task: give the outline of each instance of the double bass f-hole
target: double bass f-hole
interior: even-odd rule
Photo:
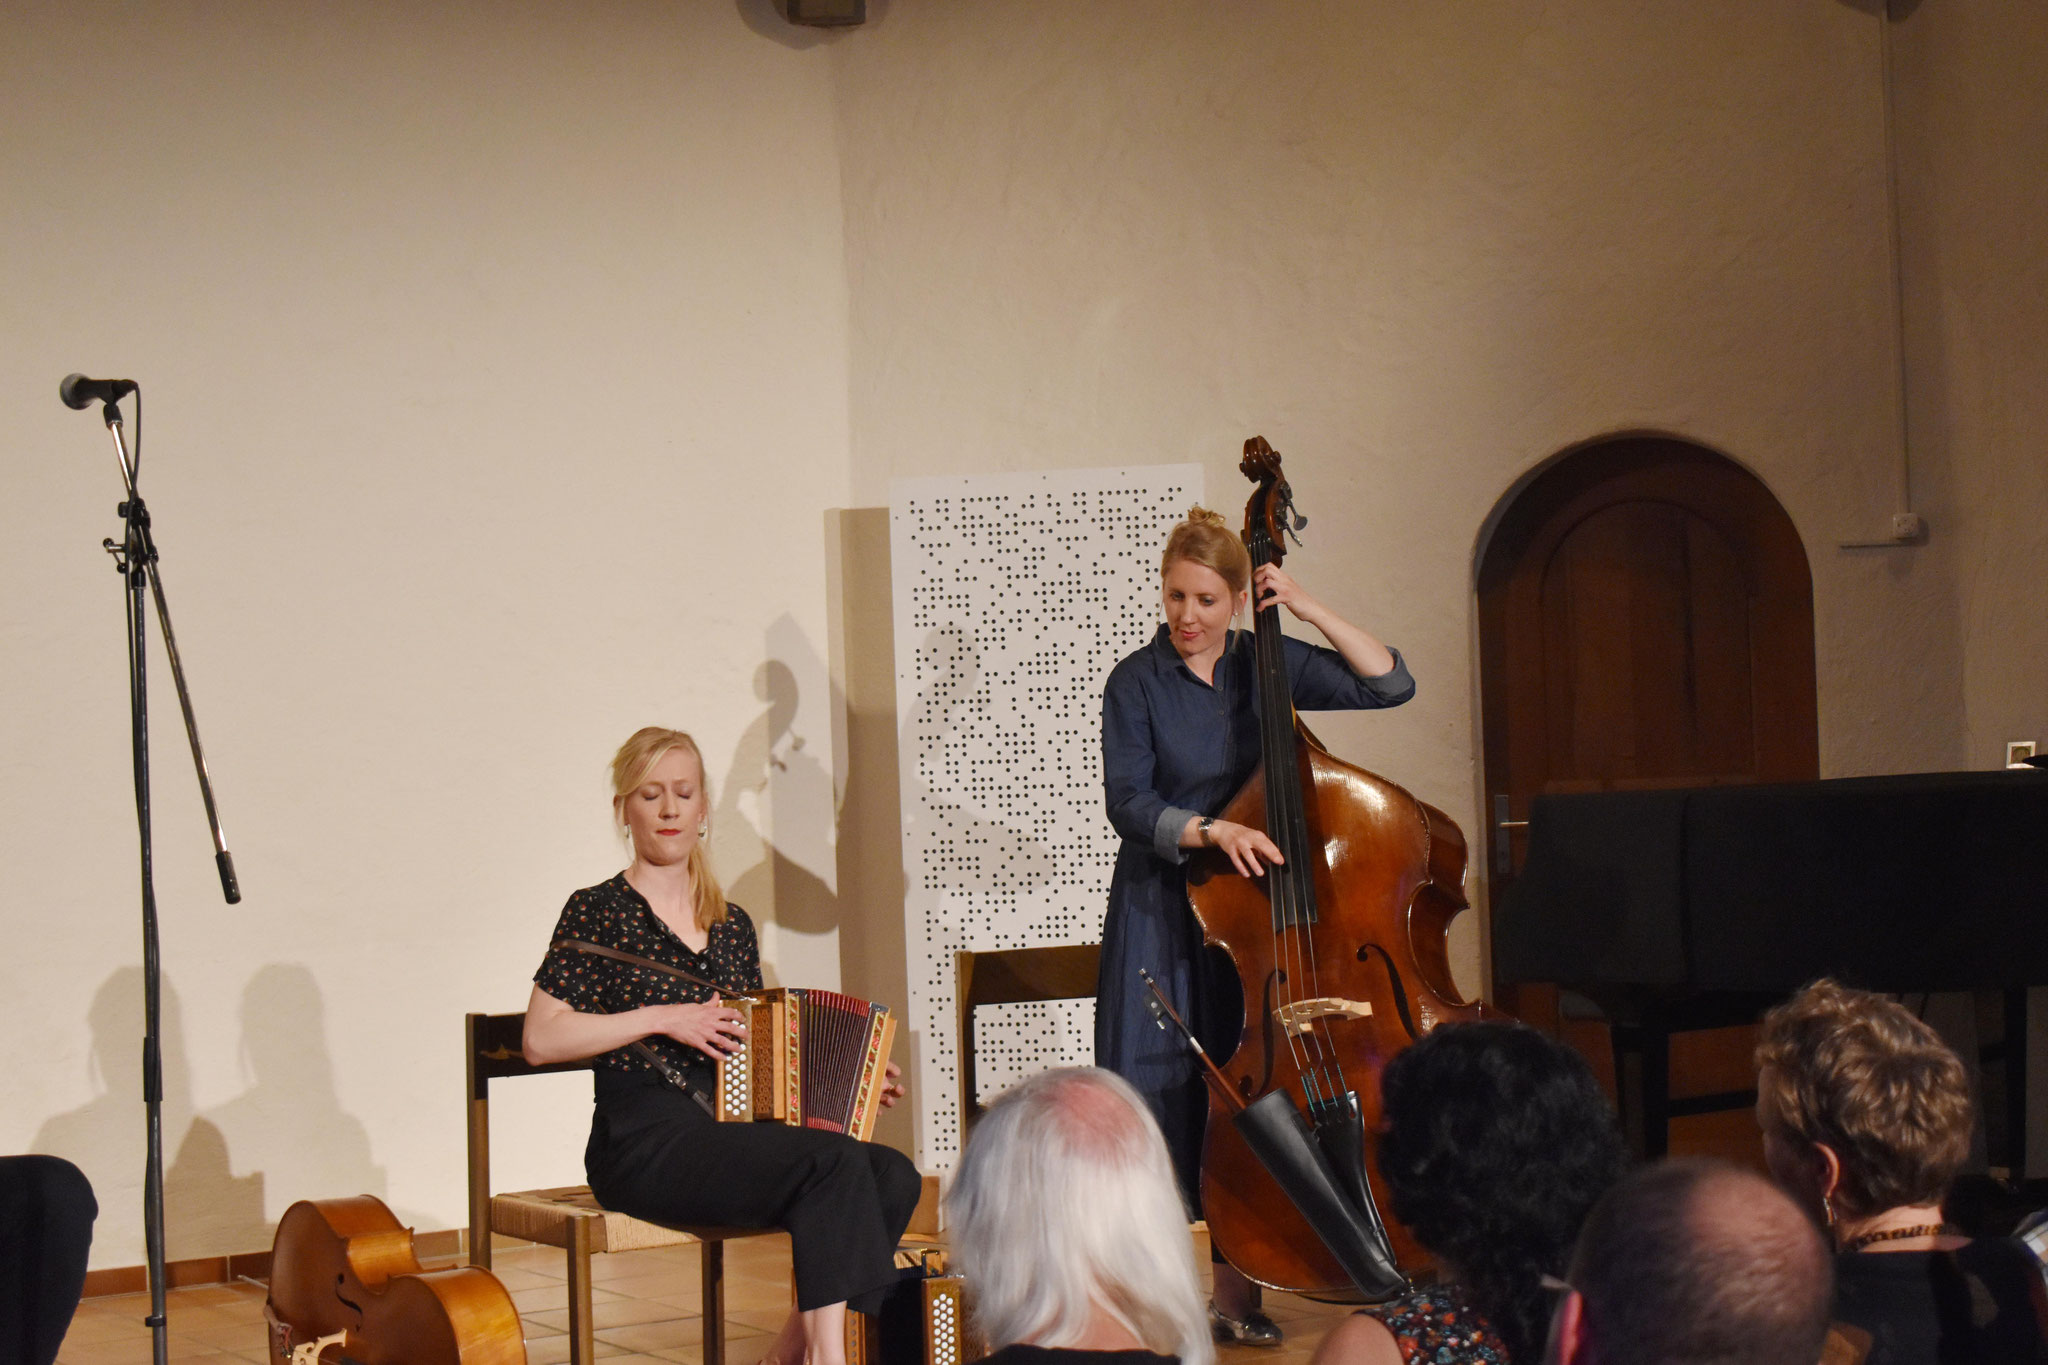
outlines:
[[[1411,1014],[1406,991],[1398,968],[1384,948],[1377,943],[1367,942],[1358,949],[1357,958],[1361,963],[1369,962],[1374,953],[1378,954],[1389,976],[1394,1003],[1399,1020],[1411,1041],[1419,1039],[1420,1033]]]
[[[1268,1091],[1273,1085],[1278,1050],[1275,1045],[1274,1026],[1281,1007],[1276,1002],[1280,985],[1285,982],[1286,972],[1276,969],[1266,976],[1261,1012],[1264,1022],[1264,1040],[1265,1064],[1263,1072],[1255,1087],[1248,1075],[1240,1078],[1239,1089],[1245,1098]]]

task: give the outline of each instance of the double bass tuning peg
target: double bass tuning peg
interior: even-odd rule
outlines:
[[[1308,526],[1308,519],[1297,510],[1290,487],[1284,494],[1279,510],[1281,514],[1279,520],[1283,532],[1299,546],[1301,542],[1298,532]]]

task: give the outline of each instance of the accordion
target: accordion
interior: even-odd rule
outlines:
[[[738,1051],[717,1059],[712,1111],[719,1121],[786,1123],[869,1138],[875,1122],[897,1021],[887,1006],[824,990],[777,988],[753,993],[746,1042]]]

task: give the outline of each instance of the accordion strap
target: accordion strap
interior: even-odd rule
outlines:
[[[580,953],[602,957],[660,972],[711,990],[732,1000],[752,1003],[752,997],[730,992],[716,983],[683,969],[643,957],[582,940],[563,940],[564,944]]]
[[[644,1040],[637,1040],[628,1045],[629,1049],[647,1061],[665,1078],[667,1082],[693,1099],[709,1114],[716,1114],[711,1099],[700,1090],[691,1086],[683,1073]]]

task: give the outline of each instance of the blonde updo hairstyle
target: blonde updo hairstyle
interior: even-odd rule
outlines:
[[[1187,518],[1175,526],[1167,540],[1161,563],[1162,577],[1176,561],[1186,561],[1210,569],[1225,581],[1235,602],[1248,588],[1252,570],[1249,554],[1240,538],[1230,530],[1219,514],[1198,505],[1190,508]]]
[[[624,819],[624,802],[645,783],[655,766],[672,750],[682,749],[696,761],[708,817],[710,792],[701,752],[690,735],[678,730],[649,726],[636,731],[618,750],[610,764],[613,792],[613,816],[632,853],[630,829]],[[705,838],[700,838],[692,849],[687,862],[692,881],[695,919],[699,927],[707,930],[727,917],[723,890],[709,866]]]
[[[1820,979],[1764,1015],[1756,1051],[1760,1118],[1767,1130],[1798,1144],[1824,1143],[1838,1155],[1842,1172],[1833,1200],[1840,1213],[1865,1219],[1893,1208],[1940,1203],[1969,1154],[1974,1118],[1965,1069],[1957,1056],[1929,1026],[1891,999]]]

